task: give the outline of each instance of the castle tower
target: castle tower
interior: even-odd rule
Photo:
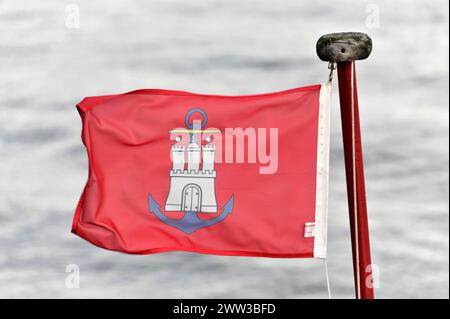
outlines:
[[[197,144],[193,139],[189,145],[188,144],[187,150],[188,164],[187,171],[190,172],[197,172],[199,171],[200,161],[200,156],[201,158],[200,152],[200,148],[198,144]]]
[[[181,141],[181,137],[177,136],[176,139],[177,144],[172,145],[171,149],[172,155],[172,164],[173,162],[172,170],[176,172],[180,172],[184,171],[185,161],[185,148],[182,144],[178,143]]]
[[[202,171],[205,172],[212,172],[214,171],[215,151],[215,145],[211,144],[211,137],[208,136],[206,139],[207,144],[202,147]]]

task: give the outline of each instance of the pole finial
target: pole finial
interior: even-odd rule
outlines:
[[[334,33],[321,36],[317,42],[316,47],[316,51],[319,57],[323,61],[336,62],[336,63],[367,59],[372,51],[372,41],[368,34],[356,32],[344,32],[342,33]]]

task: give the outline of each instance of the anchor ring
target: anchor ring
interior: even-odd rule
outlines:
[[[193,129],[193,125],[191,124],[189,120],[192,114],[197,113],[201,114],[202,118],[201,129],[204,129],[207,123],[208,119],[205,111],[199,108],[193,108],[186,113],[185,120],[185,124],[188,129]]]

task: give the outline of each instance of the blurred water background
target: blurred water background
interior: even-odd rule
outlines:
[[[321,34],[342,31],[363,31],[373,36],[374,50],[369,60],[357,64],[364,145],[373,260],[379,267],[377,298],[449,298],[449,143],[448,1],[394,1],[382,0],[360,1],[254,1],[182,0],[134,1],[26,1],[0,0],[0,298],[38,297],[175,298],[262,297],[287,298],[327,298],[323,261],[313,260],[283,260],[208,256],[183,253],[131,256],[99,249],[69,233],[73,212],[87,177],[87,157],[80,139],[80,121],[74,105],[85,96],[124,92],[140,88],[165,88],[207,93],[246,94],[274,91],[323,82],[327,75],[327,65],[316,58],[315,43]],[[354,296],[338,100],[335,86],[330,184],[329,269],[333,297],[349,298]],[[81,288],[68,290],[65,285],[67,264],[78,264],[81,272]],[[79,6],[80,28],[72,28],[67,16],[74,12],[69,3]]]

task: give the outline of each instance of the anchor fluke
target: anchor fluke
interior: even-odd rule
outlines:
[[[216,224],[222,221],[233,211],[234,198],[233,194],[228,201],[224,206],[221,213],[214,218],[205,220],[200,219],[197,215],[197,212],[191,211],[186,211],[182,219],[173,219],[167,216],[160,211],[160,206],[153,197],[149,193],[148,201],[148,205],[150,213],[154,213],[159,220],[166,224],[176,228],[188,234],[195,232],[196,230]]]
[[[150,193],[149,196],[149,210],[154,213],[157,211],[159,212],[160,206],[156,201],[151,195]]]

